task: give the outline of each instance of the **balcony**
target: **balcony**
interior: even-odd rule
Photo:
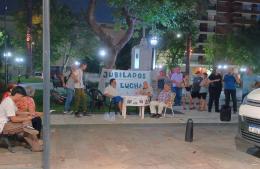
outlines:
[[[234,6],[233,9],[233,13],[240,13],[255,14],[260,14],[260,8],[254,7],[253,8],[250,6],[245,6],[247,7],[243,6],[245,7],[241,6]]]
[[[217,23],[230,23],[230,17],[226,16],[216,16],[216,19]]]
[[[259,0],[247,0],[245,1],[251,3],[260,3]],[[242,2],[240,3],[245,2],[244,0],[237,0],[233,0],[233,3]]]
[[[233,19],[233,24],[243,24],[241,25],[246,24],[256,24],[257,22],[257,20],[255,19],[249,19],[242,17],[233,17],[232,21]]]
[[[231,30],[230,28],[226,26],[222,26],[218,25],[216,28],[216,34],[226,34],[232,31]]]

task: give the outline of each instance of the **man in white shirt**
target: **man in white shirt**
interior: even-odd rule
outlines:
[[[176,93],[175,103],[177,106],[181,106],[182,89],[182,86],[181,85],[183,81],[183,73],[182,75],[180,67],[176,67],[174,70],[174,72],[171,76],[172,84],[172,92]]]
[[[112,99],[111,101],[118,105],[118,107],[121,113],[122,111],[122,107],[123,99],[120,95],[119,97],[118,94],[116,90],[116,81],[115,79],[111,79],[109,84],[110,85],[106,87],[104,91],[104,95]]]
[[[77,117],[81,117],[82,115],[80,112],[80,106],[81,106],[83,111],[83,115],[86,116],[88,115],[87,112],[87,100],[85,92],[85,88],[83,80],[84,71],[87,69],[87,64],[85,63],[81,63],[79,68],[76,70],[75,71],[75,78],[76,76],[74,83],[75,81],[75,99],[74,106],[75,116]]]
[[[8,97],[3,100],[0,105],[0,133],[12,135],[13,134],[23,134],[24,139],[26,140],[31,147],[32,151],[42,151],[42,146],[39,141],[37,137],[38,131],[37,131],[31,127],[31,121],[34,117],[30,115],[24,116],[16,116],[17,108],[15,104],[15,102],[25,96],[26,96],[26,92],[24,88],[20,86],[18,86],[13,89],[12,88],[11,96]]]

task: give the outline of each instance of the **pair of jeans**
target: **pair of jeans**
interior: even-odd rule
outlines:
[[[224,90],[225,96],[225,105],[228,106],[229,106],[230,102],[230,96],[231,96],[233,104],[233,111],[236,112],[237,112],[237,102],[236,93],[236,89],[226,89]]]
[[[219,101],[221,93],[221,90],[220,90],[216,88],[209,88],[209,98],[208,107],[208,111],[211,112],[213,103],[214,101],[215,108],[215,112],[219,112]]]
[[[64,111],[68,111],[71,110],[71,105],[74,95],[74,90],[70,88],[66,88],[67,97],[66,98],[65,104]]]
[[[176,93],[175,101],[175,105],[181,106],[179,105],[181,105],[182,93],[182,88],[178,87],[172,87],[172,92]]]
[[[74,110],[75,112],[79,112],[80,111],[80,107],[81,107],[83,112],[87,112],[87,98],[85,92],[83,88],[75,88],[75,97]]]

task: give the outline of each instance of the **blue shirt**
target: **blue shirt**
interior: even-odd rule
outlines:
[[[235,77],[231,74],[226,74],[224,77],[224,89],[233,90],[237,89],[236,88],[236,81]]]
[[[260,81],[260,80],[257,76],[253,75],[248,75],[244,74],[242,78],[243,84],[242,89],[242,93],[244,94],[248,93],[252,91],[252,86],[256,84],[255,83]]]

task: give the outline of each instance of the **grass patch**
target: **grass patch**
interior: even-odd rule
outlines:
[[[44,81],[40,78],[38,77],[32,77],[26,78],[23,76],[21,77],[20,78],[20,82],[23,83],[40,83]],[[12,78],[11,81],[16,83],[17,81],[18,83],[18,77],[16,76]]]

